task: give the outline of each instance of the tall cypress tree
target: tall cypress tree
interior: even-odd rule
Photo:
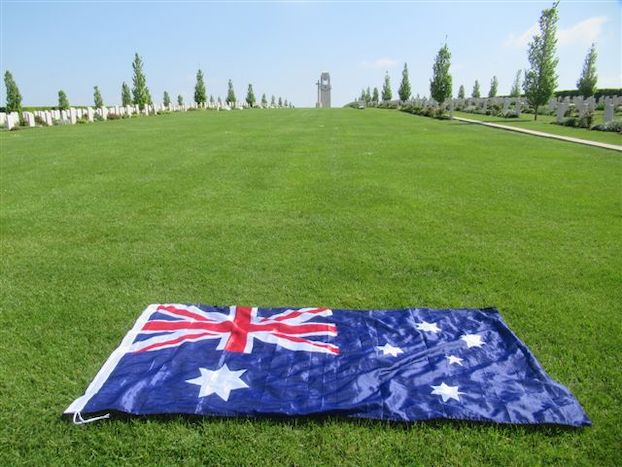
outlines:
[[[274,95],[272,95],[271,98],[271,106],[274,107],[276,106],[276,100]]]
[[[402,73],[402,80],[399,87],[398,92],[399,97],[402,102],[406,101],[410,98],[411,92],[411,86],[410,84],[407,63],[404,63],[404,67]]]
[[[477,80],[475,80],[475,81],[471,95],[471,97],[476,98],[480,98],[481,96],[479,81]]]
[[[382,100],[385,102],[390,101],[392,98],[392,92],[390,82],[390,78],[387,70],[385,76],[382,91]]]
[[[283,102],[281,97],[279,97],[278,100],[278,106],[280,109],[283,105]]]
[[[465,98],[465,91],[464,86],[462,83],[459,88],[458,94],[458,98],[463,99]]]
[[[528,56],[530,67],[525,73],[525,79],[523,86],[527,100],[534,110],[534,120],[537,120],[539,107],[547,103],[552,96],[557,86],[557,77],[556,69],[558,62],[556,55],[557,40],[556,36],[558,16],[557,7],[559,2],[556,2],[551,8],[543,10],[539,22],[539,32],[528,46]]]
[[[452,77],[449,71],[451,62],[451,54],[446,43],[438,51],[433,67],[433,76],[430,82],[430,86],[431,96],[442,105],[452,94]]]
[[[597,53],[594,42],[591,46],[585,59],[581,75],[577,83],[579,94],[585,97],[593,96],[596,91],[597,79],[598,78],[596,68]]]
[[[378,104],[379,100],[379,92],[377,87],[374,87],[372,95],[372,103],[374,104]]]
[[[198,69],[196,76],[196,81],[194,93],[194,100],[197,105],[203,107],[207,101],[207,96],[203,73],[201,69]]]
[[[233,80],[229,79],[228,84],[228,88],[227,97],[226,101],[228,105],[231,105],[236,103],[236,98],[232,81]]]
[[[178,95],[177,100],[178,105],[181,106],[184,104],[184,100],[182,95]]]
[[[122,82],[122,89],[121,98],[122,106],[127,106],[132,105],[132,98],[130,89],[126,82]]]
[[[62,110],[68,110],[70,106],[68,98],[66,94],[63,90],[59,90],[58,95],[58,108]]]
[[[510,96],[513,97],[520,97],[521,93],[521,87],[520,80],[522,72],[521,70],[518,70],[515,76],[515,78],[510,92]]]
[[[22,97],[19,90],[17,85],[11,73],[7,70],[4,77],[6,89],[6,108],[7,112],[22,112]]]
[[[246,99],[247,104],[251,107],[255,107],[256,100],[252,84],[249,84],[248,87]]]
[[[146,77],[143,70],[143,62],[141,57],[136,53],[132,64],[133,72],[133,85],[132,92],[134,105],[138,105],[140,110],[143,110],[150,100],[150,94],[146,84]]]
[[[365,92],[365,101],[366,105],[369,105],[371,102],[372,98],[370,88],[371,87],[367,87],[366,91]]]
[[[99,90],[98,86],[94,86],[94,104],[95,108],[100,108],[104,106],[103,99]]]
[[[491,81],[490,87],[488,95],[489,98],[496,97],[498,90],[498,80],[496,76],[493,76],[492,80]]]
[[[262,107],[266,107],[268,103],[267,98],[265,93],[263,93],[261,99],[261,103]]]
[[[171,102],[171,100],[168,92],[166,91],[164,91],[163,98],[163,105],[168,108],[170,106]]]

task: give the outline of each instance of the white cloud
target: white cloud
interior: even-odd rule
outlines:
[[[530,28],[518,36],[512,33],[509,34],[508,38],[504,41],[503,45],[507,47],[520,48],[525,48],[531,40],[534,35],[538,33],[539,29],[537,24],[533,24]]]
[[[559,45],[588,45],[594,42],[596,42],[602,33],[602,25],[609,20],[604,16],[599,16],[586,19],[568,28],[558,30],[558,41]]]
[[[559,29],[557,35],[559,46],[572,45],[588,45],[596,41],[602,35],[602,25],[610,19],[602,15],[581,21],[567,28]],[[517,35],[510,33],[503,44],[505,47],[518,48],[525,48],[532,39],[539,31],[537,22],[521,34]]]
[[[368,61],[362,61],[361,65],[368,68],[390,68],[395,66],[399,62],[391,58],[384,57],[370,62]]]

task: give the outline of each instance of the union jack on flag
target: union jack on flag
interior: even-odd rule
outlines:
[[[173,305],[158,305],[155,312],[140,330],[139,340],[133,343],[131,350],[137,352],[153,351],[178,346],[184,343],[197,342],[202,340],[215,339],[219,341],[216,349],[232,352],[252,353],[254,338],[266,343],[274,344],[289,350],[338,354],[339,350],[336,345],[310,339],[310,337],[337,336],[337,327],[331,323],[312,321],[317,318],[332,316],[332,311],[327,308],[312,308],[292,309],[267,317],[258,317],[258,308],[254,307],[230,306],[228,314],[219,312],[205,311],[195,306]]]
[[[440,418],[521,424],[539,423],[583,426],[591,424],[588,417],[570,391],[549,377],[526,346],[511,332],[496,309],[470,309],[332,310],[328,308],[259,308],[255,307],[164,304],[149,306],[108,359],[83,394],[64,411],[78,423],[111,417],[119,413],[134,415],[183,414],[214,416],[292,416],[323,414],[402,421],[427,420]]]

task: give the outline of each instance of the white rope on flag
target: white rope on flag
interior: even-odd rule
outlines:
[[[88,419],[84,419],[81,414],[80,412],[74,412],[73,417],[73,423],[76,425],[80,425],[89,423],[104,419],[106,419],[110,418],[110,413],[105,414],[105,415],[94,417]]]

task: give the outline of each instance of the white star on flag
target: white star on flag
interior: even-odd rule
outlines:
[[[434,388],[431,394],[438,395],[442,397],[443,402],[447,402],[450,398],[459,401],[459,395],[464,393],[458,391],[459,386],[451,386],[447,385],[443,382],[438,386],[433,385],[430,387]]]
[[[217,370],[209,370],[205,368],[198,368],[202,376],[192,379],[186,380],[187,383],[198,385],[201,387],[198,397],[204,397],[212,394],[216,394],[224,400],[227,401],[232,390],[250,387],[239,377],[247,370],[231,371],[226,364]]]
[[[468,348],[475,347],[480,347],[485,344],[480,335],[476,334],[467,334],[463,336],[460,339],[466,342]]]
[[[440,332],[440,328],[438,327],[436,323],[429,323],[425,321],[421,322],[423,323],[416,323],[416,329],[428,332],[436,333]]]
[[[450,355],[446,357],[448,359],[448,363],[451,365],[452,364],[457,364],[462,366],[462,363],[463,359],[459,357],[452,355]]]
[[[383,352],[383,355],[390,355],[395,357],[404,352],[403,351],[400,347],[395,347],[388,343],[387,343],[383,346],[378,346],[377,348]]]

